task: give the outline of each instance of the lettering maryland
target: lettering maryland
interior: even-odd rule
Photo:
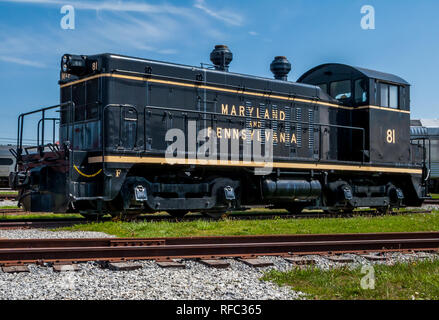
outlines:
[[[264,141],[268,141],[272,140],[275,143],[284,143],[292,145],[298,143],[294,129],[284,129],[288,126],[279,126],[279,122],[285,123],[286,115],[285,111],[272,108],[271,112],[267,106],[267,108],[263,108],[251,106],[238,106],[225,104],[221,104],[221,114],[226,115],[237,116],[246,118],[246,129],[219,127],[214,128],[216,129],[208,128],[208,134],[210,137],[213,130],[218,139],[235,139]],[[271,121],[271,130],[266,130],[268,121]]]

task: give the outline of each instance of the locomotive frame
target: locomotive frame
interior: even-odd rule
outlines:
[[[211,55],[215,69],[200,68],[110,54],[87,56],[63,55],[60,81],[61,105],[33,111],[42,113],[41,127],[42,135],[34,154],[22,148],[24,118],[30,113],[19,115],[17,150],[17,169],[10,177],[10,186],[20,191],[20,201],[27,210],[64,212],[79,210],[84,216],[98,216],[108,213],[127,216],[145,212],[166,211],[175,216],[182,216],[189,211],[198,211],[215,216],[251,205],[260,204],[297,212],[306,207],[347,213],[358,207],[372,207],[382,211],[406,205],[419,206],[427,195],[425,163],[421,146],[410,145],[409,128],[409,84],[395,76],[343,65],[331,64],[317,67],[304,74],[297,83],[286,81],[284,57],[277,57],[272,65],[277,79],[269,79],[227,72],[232,56],[227,47],[217,46]],[[190,144],[191,124],[195,124],[195,132],[205,129],[217,138],[236,139],[239,151],[236,159],[229,154],[215,154],[216,158],[202,159]],[[348,79],[353,90],[355,80],[362,79],[366,84],[368,100],[356,105],[353,100],[340,101],[333,98],[317,84]],[[255,175],[255,168],[265,167],[266,163],[244,160],[243,151],[247,143],[254,144],[256,140],[263,145],[273,143],[272,171],[264,175]],[[398,109],[380,107],[373,90],[382,83],[397,85],[401,91]],[[176,127],[184,133],[185,149],[175,163],[170,163],[165,154],[172,141],[165,140],[166,132]],[[59,144],[44,142],[45,121],[56,121],[44,115],[50,109],[60,109]]]

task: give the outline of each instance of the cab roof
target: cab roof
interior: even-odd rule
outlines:
[[[400,77],[392,74],[368,69],[359,67],[351,66],[345,64],[331,63],[320,65],[311,69],[302,75],[296,82],[303,82],[308,83],[309,81],[314,82],[318,78],[324,79],[325,75],[336,74],[345,75],[349,75],[349,78],[364,76],[370,78],[387,82],[409,86],[410,84],[406,81]]]

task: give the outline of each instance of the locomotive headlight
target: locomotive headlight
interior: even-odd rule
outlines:
[[[61,62],[61,66],[62,72],[68,72],[68,65],[67,65],[69,61],[70,56],[68,55],[63,55]]]
[[[85,74],[87,70],[86,65],[86,57],[85,57],[78,55],[71,55],[65,54],[67,55],[63,55],[61,62],[61,68],[62,72],[71,74],[76,75],[81,75]]]

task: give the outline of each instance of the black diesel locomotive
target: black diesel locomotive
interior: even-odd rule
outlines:
[[[296,82],[286,81],[291,65],[285,57],[276,57],[270,67],[276,79],[258,77],[228,72],[228,66],[233,56],[227,46],[216,46],[210,57],[213,64],[196,67],[111,54],[83,56],[65,54],[62,58],[60,80],[61,104],[20,115],[18,120],[17,169],[10,177],[11,188],[19,190],[21,204],[29,211],[80,212],[86,216],[99,216],[107,213],[126,216],[149,212],[165,211],[178,218],[192,210],[216,217],[228,211],[258,204],[298,212],[307,207],[320,208],[329,212],[349,212],[358,207],[370,207],[385,212],[391,208],[420,205],[427,194],[424,152],[420,146],[410,145],[410,86],[406,81],[394,75],[338,64],[321,65],[307,72]],[[40,113],[42,117],[38,126],[38,146],[22,148],[24,118]],[[59,122],[59,141],[45,142],[44,128],[47,121]],[[262,160],[246,156],[246,150],[254,150],[256,141],[260,144]],[[46,117],[50,109],[59,109],[59,119]],[[203,142],[212,141],[210,150],[203,149]],[[256,172],[269,166],[272,171]],[[224,148],[219,147],[224,141],[229,144]],[[179,138],[181,147],[174,148]],[[220,152],[213,152],[215,145]]]

